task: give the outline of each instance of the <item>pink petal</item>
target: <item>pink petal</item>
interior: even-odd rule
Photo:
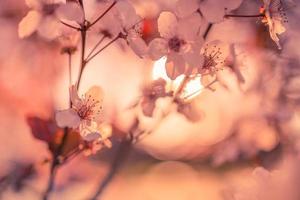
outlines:
[[[199,35],[200,27],[202,22],[202,18],[201,17],[198,13],[195,13],[191,15],[190,16],[179,20],[178,25],[178,34],[186,41],[194,41],[197,37]]]
[[[158,20],[158,30],[161,36],[165,38],[170,38],[174,36],[176,34],[178,25],[177,19],[175,15],[173,13],[169,12],[162,12],[159,17]]]
[[[104,94],[103,89],[101,87],[97,86],[93,86],[85,93],[85,97],[88,98],[90,97],[91,98],[95,100],[96,101],[103,102]]]
[[[18,29],[18,33],[20,38],[24,38],[29,36],[36,31],[40,23],[42,17],[40,13],[36,11],[32,10],[33,11],[29,11],[25,17],[23,18],[19,24]]]
[[[167,41],[165,39],[157,38],[150,42],[149,47],[148,53],[150,58],[154,60],[157,60],[167,54]]]
[[[182,56],[177,54],[170,54],[167,59],[166,66],[166,72],[168,76],[171,80],[175,80],[178,76],[184,74],[185,70],[185,62]]]
[[[200,4],[199,0],[189,0],[187,3],[187,0],[179,0],[178,2],[177,0],[176,7],[176,14],[180,17],[186,17],[190,15],[195,12],[199,8],[199,4]]]
[[[131,48],[135,53],[137,55],[140,57],[144,57],[147,54],[148,48],[145,42],[141,37],[133,35],[130,34],[127,38],[129,45]]]
[[[46,39],[51,40],[55,39],[56,38],[60,35],[61,35],[61,29],[62,25],[56,18],[52,16],[50,16],[43,18],[43,19],[40,24],[40,25],[37,30],[38,30],[39,35]]]
[[[64,127],[75,128],[79,126],[80,122],[80,118],[77,113],[77,112],[72,109],[66,109],[68,110],[64,110],[56,112],[55,116],[55,120],[56,120],[58,126],[62,128]]]
[[[69,3],[62,5],[56,10],[56,12],[59,18],[62,20],[77,21],[75,22],[81,23],[83,22],[84,16],[82,9],[78,3],[73,2],[69,2]]]

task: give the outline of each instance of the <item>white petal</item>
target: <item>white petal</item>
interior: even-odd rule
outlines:
[[[82,135],[82,138],[87,141],[93,141],[98,139],[101,138],[101,134],[98,132],[89,132],[91,133],[86,133]]]
[[[148,52],[150,58],[154,60],[157,60],[167,54],[168,49],[167,46],[167,41],[165,39],[157,38],[155,39],[154,39],[149,43],[149,47]]]
[[[38,30],[39,35],[46,39],[51,40],[55,39],[56,38],[60,35],[61,35],[61,31],[62,31],[61,27],[63,26],[56,18],[52,16],[48,16],[48,17],[43,18],[37,30]]]
[[[127,1],[118,1],[116,5],[116,8],[118,12],[117,16],[121,21],[126,30],[130,28],[139,21],[142,19],[137,15],[135,10],[131,3],[130,3]]]
[[[183,54],[183,56],[185,60],[188,64],[188,74],[185,75],[190,75],[193,70],[196,69],[201,68],[203,66],[204,60],[204,56],[199,53],[201,52],[195,53],[197,52],[190,52]]]
[[[190,15],[191,16],[179,20],[178,25],[178,34],[186,41],[192,41],[196,39],[199,33],[202,20],[201,16],[198,14],[197,13]]]
[[[166,66],[166,72],[168,76],[171,80],[175,80],[177,77],[185,72],[185,64],[184,60],[182,56],[178,54],[170,54],[167,59]]]
[[[80,122],[80,118],[76,112],[72,109],[66,109],[68,110],[64,110],[56,112],[55,117],[56,121],[58,126],[63,128],[64,127],[75,128],[79,126]]]
[[[110,137],[111,137],[112,133],[112,126],[110,124],[106,123],[102,123],[99,127],[98,129],[101,135],[102,140],[104,140]]]
[[[96,101],[102,102],[104,97],[104,93],[102,88],[98,86],[93,86],[85,93],[85,97],[87,98],[90,97]]]
[[[137,36],[135,36],[129,35],[127,39],[130,47],[131,47],[131,48],[135,53],[137,55],[140,57],[144,57],[146,54],[148,50],[148,48],[145,42],[141,37]]]
[[[18,33],[20,38],[24,38],[29,36],[37,30],[37,28],[39,25],[42,17],[40,13],[32,10],[33,11],[29,11],[27,15],[23,18],[19,24],[18,29]]]
[[[196,11],[199,7],[199,0],[188,0],[188,3],[187,0],[179,0],[178,2],[177,0],[176,7],[176,14],[180,17],[186,17],[190,15],[195,12],[196,12]]]
[[[206,20],[209,22],[214,23],[222,21],[224,19],[225,11],[226,11],[224,5],[220,4],[222,2],[218,1],[205,1],[200,4],[200,8],[201,12]]]
[[[176,34],[177,30],[177,26],[178,24],[176,16],[173,13],[169,12],[162,12],[159,17],[158,20],[158,30],[161,36],[165,38],[170,38],[174,36]]]
[[[84,16],[82,9],[79,4],[74,2],[69,2],[71,3],[64,4],[59,7],[56,11],[58,17],[62,20],[77,21],[75,22],[81,23],[83,22]]]

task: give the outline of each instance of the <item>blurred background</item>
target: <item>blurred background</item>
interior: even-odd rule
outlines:
[[[93,85],[101,85],[105,92],[104,106],[105,118],[117,124],[119,129],[126,132],[133,122],[136,115],[140,117],[143,127],[149,128],[157,126],[153,132],[145,137],[120,158],[123,162],[118,172],[110,182],[99,199],[150,200],[170,199],[175,200],[194,200],[198,199],[215,200],[300,200],[300,194],[297,187],[299,183],[300,118],[299,114],[299,77],[300,9],[287,10],[289,20],[286,33],[282,36],[283,50],[279,52],[269,37],[267,28],[256,19],[229,19],[214,25],[209,34],[207,41],[218,39],[237,45],[237,67],[223,70],[215,91],[203,90],[193,101],[194,108],[202,116],[199,121],[193,123],[177,112],[173,112],[163,119],[158,117],[150,118],[144,116],[138,111],[127,108],[141,96],[141,87],[158,76],[163,76],[164,59],[155,62],[137,57],[124,43],[116,43],[91,62],[83,75],[81,94]],[[29,200],[40,199],[46,187],[49,174],[49,164],[46,160],[50,158],[47,144],[35,139],[26,120],[28,116],[35,116],[46,119],[53,118],[54,111],[68,106],[68,75],[67,56],[60,54],[60,47],[56,42],[46,41],[35,34],[27,39],[18,39],[18,24],[28,10],[23,0],[0,0],[0,153],[0,199],[11,200],[16,199]],[[106,149],[92,156],[80,155],[59,169],[54,190],[51,199],[78,200],[89,199],[96,190],[107,173],[120,145],[117,141],[113,141],[113,149]],[[173,10],[176,0],[132,0],[137,12],[146,19],[144,26],[147,27],[145,40],[149,41],[157,35],[156,20],[160,12],[166,10]],[[258,0],[244,0],[237,13],[257,13],[262,2]],[[74,55],[72,78],[77,77],[79,55]],[[87,48],[91,48],[96,39],[91,37]],[[158,101],[158,108],[164,109],[165,101]],[[153,116],[159,116],[161,110],[156,110]]]

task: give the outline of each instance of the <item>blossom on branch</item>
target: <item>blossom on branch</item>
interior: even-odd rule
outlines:
[[[278,47],[278,50],[282,48],[279,42],[279,38],[278,36],[285,32],[287,30],[286,29],[283,24],[288,22],[287,16],[285,12],[285,5],[284,5],[282,0],[263,0],[264,4],[260,11],[264,16],[262,20],[262,22],[268,26],[270,34],[271,39],[275,42]]]
[[[66,127],[79,129],[80,134],[84,140],[89,141],[100,140],[102,141],[107,139],[111,134],[104,134],[102,127],[101,117],[102,113],[103,92],[101,88],[97,86],[92,87],[84,94],[82,98],[79,98],[76,87],[73,85],[70,89],[70,98],[72,103],[72,107],[68,109],[56,112],[56,121],[59,127]]]
[[[166,69],[167,74],[169,78],[173,80],[177,78],[179,75],[191,73],[190,68],[202,65],[203,58],[200,54],[200,49],[203,43],[203,38],[198,35],[201,23],[201,19],[199,15],[195,14],[183,19],[178,19],[173,13],[169,12],[162,12],[158,19],[158,29],[161,37],[155,39],[150,42],[149,46],[149,50],[148,54],[151,59],[156,60],[164,56],[167,56]]]

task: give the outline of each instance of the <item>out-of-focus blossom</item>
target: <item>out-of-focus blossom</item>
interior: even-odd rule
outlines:
[[[62,55],[64,53],[72,54],[76,52],[77,48],[80,38],[80,33],[77,31],[73,29],[71,29],[67,27],[65,27],[61,34],[58,38],[58,39],[61,44],[61,51]]]
[[[126,40],[126,41],[131,48],[139,57],[145,57],[148,48],[145,42],[142,38],[142,31],[143,19],[137,14],[135,9],[131,3],[125,0],[120,0],[122,1],[117,1],[116,5],[107,13],[103,17],[92,29],[97,31],[99,33],[108,38],[113,38],[120,37]],[[114,1],[103,1],[105,2],[100,1],[98,6],[100,11],[104,12],[108,7],[114,3]]]
[[[182,74],[187,74],[191,73],[191,67],[202,66],[203,59],[200,53],[200,49],[203,42],[203,38],[198,36],[201,20],[200,16],[196,14],[183,19],[178,19],[173,13],[169,12],[162,12],[158,19],[158,28],[161,38],[157,38],[151,41],[149,45],[149,50],[148,54],[151,59],[156,60],[166,55],[167,56],[166,69],[167,74],[169,78],[173,80],[177,77]]]
[[[177,105],[177,112],[183,114],[186,118],[192,122],[194,122],[199,121],[202,117],[202,113],[198,110],[193,106],[193,102],[186,102],[180,99],[177,99],[176,103]]]
[[[63,127],[78,128],[80,133],[84,140],[91,141],[99,139],[104,139],[102,134],[101,123],[101,114],[103,97],[103,93],[101,88],[97,86],[94,86],[89,89],[87,93],[85,93],[83,97],[79,98],[76,87],[73,85],[70,89],[70,97],[72,104],[72,108],[56,112],[56,121],[59,127]]]
[[[213,23],[222,21],[226,13],[230,11],[238,8],[241,4],[243,0],[221,0],[223,1],[215,0],[207,0],[203,1],[199,0],[189,0],[188,2],[185,0],[179,0],[176,5],[176,11],[179,17],[184,17],[188,16],[197,11],[209,22]]]
[[[166,81],[163,79],[159,79],[154,81],[150,84],[150,85],[144,88],[143,92],[143,96],[141,102],[141,107],[143,112],[145,116],[152,117],[154,109],[155,109],[156,100],[161,97],[171,96],[171,93],[166,92]]]
[[[263,0],[264,4],[260,11],[264,16],[262,22],[268,26],[270,34],[271,39],[275,42],[278,47],[278,50],[282,48],[279,41],[279,37],[278,36],[286,31],[286,29],[283,24],[288,22],[287,17],[285,12],[285,8],[282,0]]]
[[[59,35],[60,31],[60,27],[61,25],[58,19],[56,11],[59,6],[64,3],[65,3],[65,0],[55,0],[51,1],[47,0],[26,0],[26,3],[30,9],[30,10],[27,14],[21,21],[19,24],[18,31],[19,37],[22,38],[28,37],[36,31],[43,37],[50,40],[53,39]]]
[[[69,2],[67,3],[62,5],[58,7],[57,12],[56,12],[59,19],[63,21],[67,20],[69,22],[75,22],[78,24],[83,24],[84,22],[84,14],[82,9],[78,2]]]
[[[106,123],[102,123],[98,128],[98,129],[101,133],[101,139],[90,141],[85,141],[85,143],[79,147],[84,149],[84,151],[85,155],[89,155],[94,154],[98,151],[105,147],[110,148],[112,147],[112,144],[109,138],[112,134],[112,129],[111,125]]]

